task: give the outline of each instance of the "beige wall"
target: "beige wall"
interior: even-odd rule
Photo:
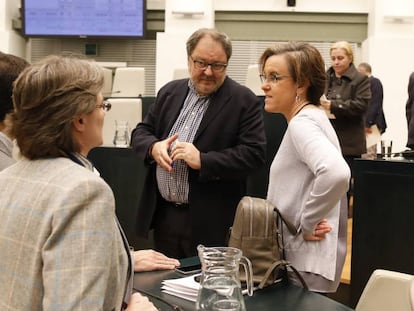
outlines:
[[[19,33],[12,29],[12,22],[14,18],[18,18],[19,14],[20,0],[0,0],[0,51],[8,53],[12,53],[21,57],[25,57],[26,53],[26,40],[19,35]]]
[[[410,74],[414,69],[414,2],[411,0],[397,0],[393,1],[383,0],[371,0],[370,5],[370,13],[368,23],[368,38],[362,43],[363,58],[372,65],[374,75],[378,77],[383,82],[384,90],[384,112],[389,126],[383,138],[388,138],[393,140],[393,152],[404,150],[407,139],[407,127],[405,115],[405,104],[408,96],[407,91],[408,79]]]
[[[369,8],[369,0],[348,0],[344,1],[336,0],[296,0],[296,5],[294,8],[286,6],[287,0],[254,0],[256,1],[248,0],[214,0],[213,3],[215,10],[234,11],[292,11],[315,12],[326,12],[357,13],[367,13]],[[150,9],[164,9],[167,0],[147,0],[147,7]],[[180,0],[180,1],[189,3],[201,0]]]
[[[368,14],[368,24],[366,38],[361,39],[360,60],[369,62],[373,67],[374,74],[381,79],[384,85],[385,95],[384,108],[389,127],[385,136],[394,140],[394,151],[404,149],[407,134],[404,108],[407,95],[408,76],[414,69],[414,61],[412,57],[414,53],[414,10],[412,0],[348,0],[344,1],[336,0],[296,0],[296,6],[292,8],[287,7],[285,0],[224,0],[213,0],[213,6],[216,13],[216,17],[224,14],[254,11],[256,15],[261,13],[273,16],[272,12],[282,15],[291,12],[299,16],[304,15],[299,13],[333,13],[340,17],[342,13],[354,14],[358,19],[358,14]],[[12,19],[18,18],[19,12],[20,0],[0,0],[0,50],[22,56],[28,56],[26,52],[27,46],[26,41],[12,27]],[[151,21],[159,27],[163,27],[163,11],[165,7],[166,0],[147,0],[147,10],[156,10],[151,14],[160,15],[159,21]],[[313,31],[309,33],[302,32],[296,28],[294,33],[289,33],[289,27],[282,32],[288,38],[303,35],[309,39],[312,35]],[[237,35],[237,19],[234,24],[215,20],[218,25]],[[260,32],[247,34],[254,39],[264,35]],[[331,40],[335,33],[322,32],[317,35],[326,35]],[[350,26],[346,33],[359,32]],[[245,35],[249,31],[241,31],[240,36]],[[332,23],[338,22],[334,16]],[[181,0],[190,3],[194,0]],[[244,40],[244,38],[237,38],[237,40]],[[311,18],[319,18],[315,15]],[[270,38],[262,38],[267,41]],[[294,20],[293,24],[298,24]]]

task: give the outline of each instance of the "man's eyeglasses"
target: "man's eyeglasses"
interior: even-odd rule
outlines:
[[[271,74],[268,76],[261,74],[260,76],[259,74],[262,83],[275,84],[279,81],[285,78],[289,78],[291,76],[283,75]]]
[[[111,103],[107,101],[103,101],[102,104],[96,105],[96,108],[102,108],[105,112],[106,110],[106,112],[110,110],[112,105],[111,104]]]
[[[212,71],[217,72],[223,72],[227,66],[227,64],[223,63],[209,63],[201,60],[197,60],[193,59],[190,55],[190,58],[193,62],[196,69],[202,70],[206,70],[210,65]]]

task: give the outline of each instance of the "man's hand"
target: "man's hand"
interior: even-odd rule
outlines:
[[[150,249],[148,250],[139,250],[133,252],[134,262],[134,271],[137,272],[149,271],[158,270],[165,270],[174,269],[180,265],[179,261],[175,259],[170,258],[159,252]]]
[[[156,161],[159,166],[170,172],[172,171],[172,161],[173,161],[169,154],[170,148],[171,150],[171,145],[177,140],[178,136],[178,134],[174,134],[174,135],[164,140],[156,142],[153,146],[151,152],[151,157]]]
[[[186,162],[188,166],[192,168],[193,169],[199,170],[201,167],[200,151],[191,143],[185,142],[178,142],[178,140],[174,146],[173,145],[171,156],[173,161],[180,160],[182,160]]]

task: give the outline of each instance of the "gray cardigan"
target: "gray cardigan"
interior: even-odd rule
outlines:
[[[284,230],[284,237],[286,256],[299,271],[318,275],[322,279],[327,280],[325,285],[323,281],[319,288],[312,288],[312,282],[307,283],[311,290],[322,291],[333,291],[332,286],[338,285],[346,251],[346,227],[347,221],[346,208],[341,214],[340,205],[341,198],[345,197],[350,177],[350,171],[341,154],[337,137],[324,111],[313,106],[305,106],[289,123],[281,144],[271,166],[268,193],[268,200],[278,207],[282,214],[295,225],[299,232],[293,237],[288,230]],[[334,229],[327,235],[325,240],[317,242],[303,240],[303,233],[313,233],[316,225],[324,218],[328,218],[328,222]],[[304,275],[306,282],[308,276]]]

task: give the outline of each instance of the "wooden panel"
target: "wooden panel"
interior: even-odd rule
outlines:
[[[352,243],[352,218],[348,219],[347,236],[347,250],[346,257],[343,269],[341,276],[341,283],[349,285],[351,282],[351,263]]]

